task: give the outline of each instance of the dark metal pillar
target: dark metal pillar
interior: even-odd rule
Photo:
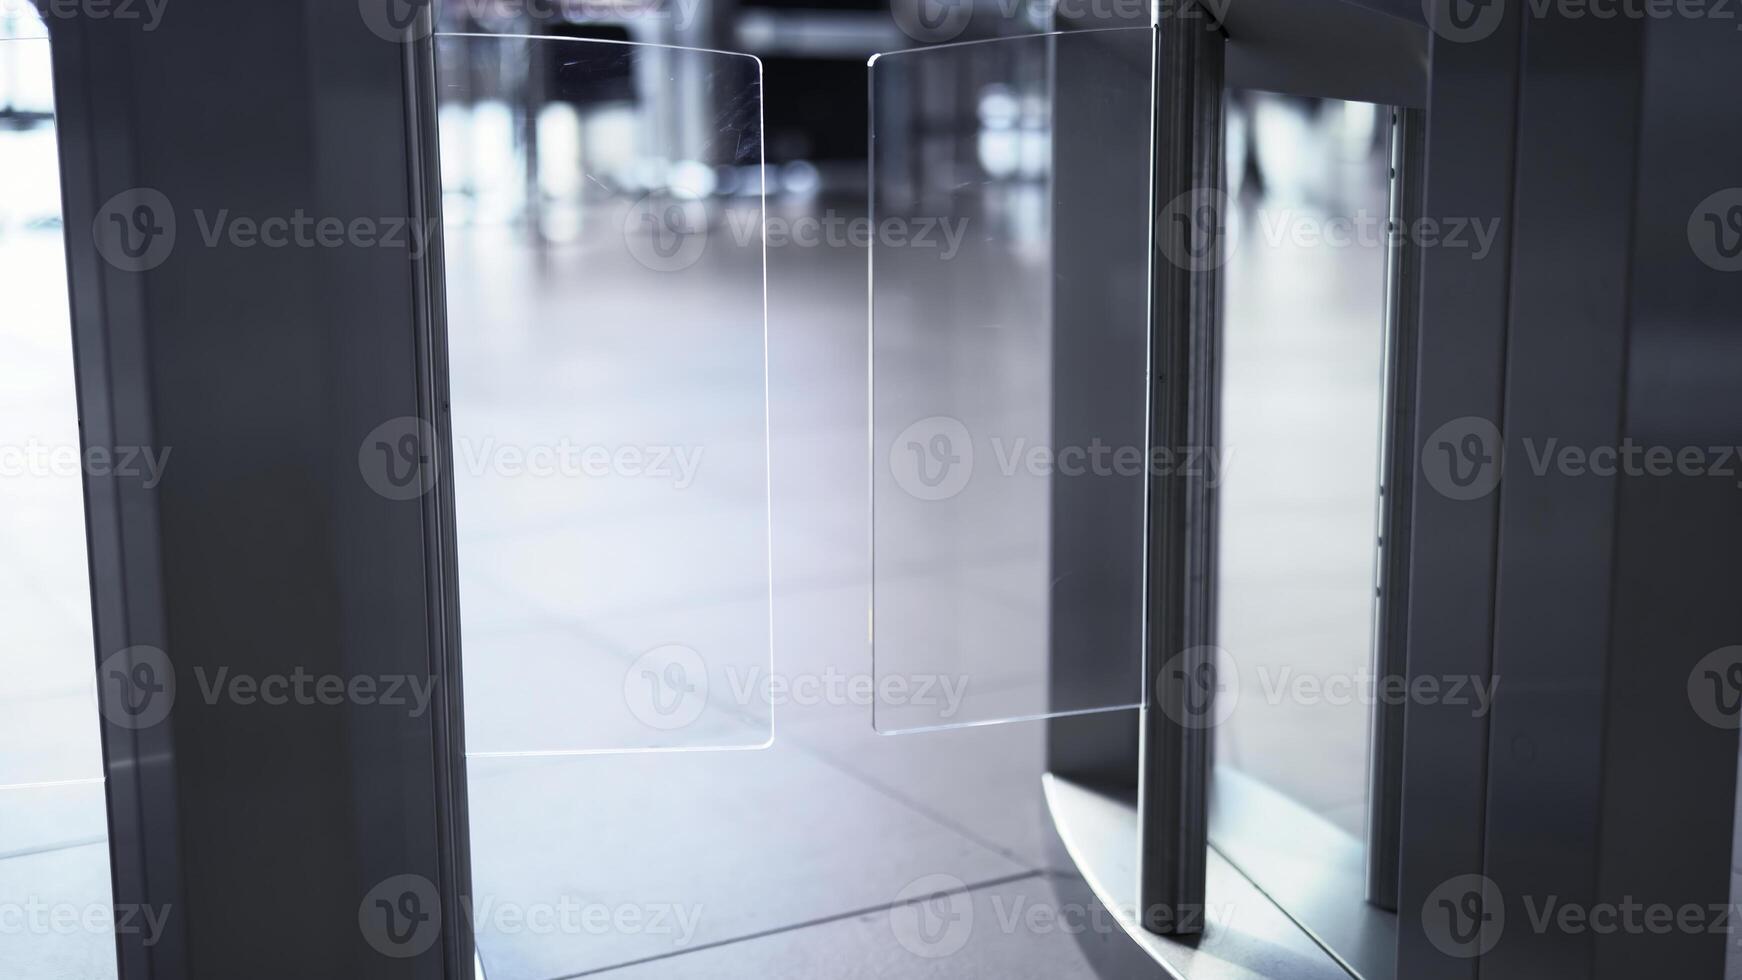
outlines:
[[[459,978],[472,972],[471,938],[463,907],[469,888],[451,545],[451,500],[441,466],[446,403],[439,309],[439,241],[426,93],[430,53],[416,17],[398,34],[387,14],[348,3],[186,1],[169,7],[154,31],[121,19],[57,20],[53,34],[77,371],[86,448],[152,446],[172,453],[159,486],[91,476],[87,496],[97,658],[104,668],[105,740],[116,903],[168,909],[169,935],[157,945],[119,936],[123,980],[241,977]],[[295,221],[299,217],[398,224],[412,233],[387,241],[271,245],[232,238],[233,221]],[[272,704],[226,685],[302,674],[346,685],[341,699]],[[383,492],[370,472],[370,434],[396,418],[411,441],[385,440],[413,475],[411,493]],[[425,686],[433,695],[426,707],[351,694],[353,682]]]
[[[1206,467],[1183,467],[1150,474],[1146,664],[1149,703],[1141,720],[1139,905],[1145,926],[1160,933],[1190,934],[1202,931],[1208,843],[1208,786],[1215,691],[1222,683],[1215,654],[1216,492]],[[1150,445],[1177,454],[1182,450],[1211,451],[1218,445],[1219,269],[1226,209],[1222,190],[1223,76],[1224,38],[1208,17],[1176,13],[1159,21],[1155,73],[1153,230],[1151,253]]]

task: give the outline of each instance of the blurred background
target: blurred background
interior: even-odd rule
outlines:
[[[618,930],[542,933],[479,922],[479,949],[491,980],[579,977],[1092,976],[1111,931],[1004,927],[1014,908],[1063,906],[1078,890],[1043,809],[1044,726],[1022,719],[1060,705],[1047,680],[1049,480],[1001,470],[988,436],[1053,448],[1051,366],[1080,325],[1055,321],[1060,254],[1141,238],[1147,223],[1147,158],[1147,64],[1101,61],[1092,104],[1053,98],[1067,57],[1120,42],[1036,40],[1061,24],[1045,4],[989,2],[917,13],[886,0],[539,4],[462,0],[440,6],[442,31],[437,47],[475,890],[481,902],[698,908],[693,931]],[[1277,670],[1356,675],[1368,664],[1384,298],[1384,240],[1304,245],[1291,229],[1386,214],[1385,115],[1372,106],[1232,95],[1228,173],[1241,218],[1227,276],[1222,643],[1242,667],[1240,707],[1218,734],[1219,763],[1237,767],[1351,840],[1362,838],[1368,705],[1300,704],[1270,695]],[[0,656],[0,903],[106,907],[109,882],[78,471],[32,451],[78,446],[47,42],[0,39],[0,451],[0,584],[9,631]],[[907,424],[940,412],[969,421],[979,464],[948,521],[914,509],[888,451]],[[105,934],[0,929],[0,976],[113,977]],[[1067,176],[1122,219],[1086,232],[1056,222],[1060,119],[1094,113],[1105,160]],[[699,453],[694,472],[526,473],[500,453],[566,446]],[[902,911],[933,891],[961,898],[981,924],[944,958]],[[921,675],[968,684],[956,705],[853,693]],[[1112,708],[1141,702],[1140,680],[1114,669],[1072,708]],[[1147,282],[1111,271],[1091,287],[1120,293],[1141,314]],[[0,37],[43,37],[27,7],[6,6]],[[1106,363],[1106,384],[1141,393],[1141,363]],[[871,552],[874,513],[910,550]],[[866,624],[873,582],[883,596],[875,654]]]

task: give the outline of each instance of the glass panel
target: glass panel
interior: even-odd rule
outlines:
[[[1369,978],[1388,975],[1395,919],[1364,902],[1369,741],[1376,699],[1394,694],[1374,673],[1375,574],[1390,207],[1389,113],[1371,104],[1238,92],[1229,94],[1228,170],[1234,209],[1231,256],[1226,263],[1221,432],[1230,462],[1219,485],[1218,635],[1225,673],[1235,676],[1216,736],[1211,835],[1217,848],[1292,915]]]
[[[878,56],[871,65],[872,131],[871,360],[874,724],[886,733],[1136,707],[1142,703],[1142,571],[1145,490],[1150,99],[1153,33],[1139,28],[1014,38],[920,49]]]
[[[444,34],[437,38],[453,429],[468,747],[477,756],[760,747],[772,738],[768,683],[771,655],[760,64],[752,57],[628,42]]]
[[[0,621],[7,625],[0,661],[0,873],[0,976],[114,977],[116,972],[114,938],[109,929],[111,899],[105,799],[85,537],[82,477],[85,465],[78,425],[49,43],[29,4],[0,11],[0,247],[0,293],[6,308],[0,319]]]

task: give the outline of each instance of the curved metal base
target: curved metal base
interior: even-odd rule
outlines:
[[[1266,980],[1282,976],[1297,980],[1348,980],[1349,974],[1271,901],[1212,848],[1208,856],[1206,931],[1190,940],[1156,935],[1140,927],[1137,911],[1138,818],[1135,799],[1100,791],[1049,773],[1043,779],[1048,808],[1064,849],[1096,901],[1111,913],[1132,943],[1175,980]]]

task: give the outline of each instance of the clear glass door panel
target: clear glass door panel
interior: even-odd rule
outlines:
[[[1142,703],[1142,580],[1145,477],[1150,467],[1146,422],[1152,31],[1141,28],[1031,36],[917,49],[879,56],[872,61],[871,431],[875,725],[882,732],[913,731],[1133,707]]]
[[[438,35],[437,47],[453,439],[469,753],[496,756],[760,747],[773,737],[766,681],[772,667],[760,64],[749,56],[644,44],[508,36]]]

